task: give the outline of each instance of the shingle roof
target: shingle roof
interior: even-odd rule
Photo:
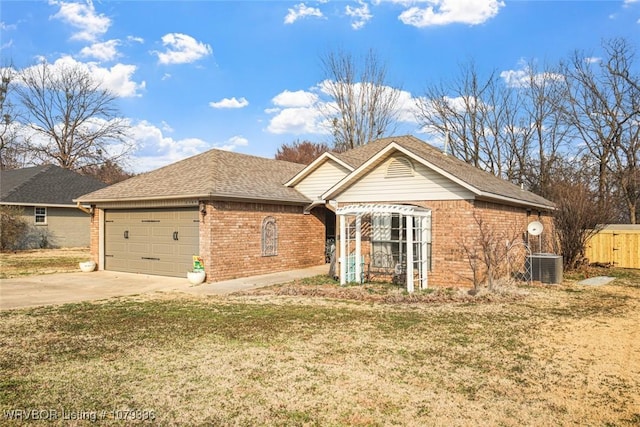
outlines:
[[[525,203],[548,207],[555,206],[552,202],[531,192],[522,189],[516,185],[475,167],[450,155],[446,155],[436,148],[413,136],[406,136],[382,138],[360,147],[335,155],[356,169],[376,154],[394,142],[407,150],[438,168],[478,190],[486,196],[495,196],[517,200]]]
[[[105,201],[191,197],[235,198],[278,201],[298,203],[307,203],[311,201],[294,189],[283,185],[289,178],[299,172],[305,165],[214,149],[147,173],[142,174],[100,190],[82,196],[78,200],[84,202],[96,202]]]
[[[83,194],[106,187],[105,184],[91,177],[81,175],[75,172],[53,165],[44,165],[13,170],[6,170],[0,171],[0,201],[5,203],[28,204],[74,205],[73,199]]]

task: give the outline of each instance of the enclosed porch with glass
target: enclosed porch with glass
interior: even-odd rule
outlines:
[[[367,281],[380,280],[390,281],[405,286],[408,292],[414,292],[415,288],[424,289],[428,286],[428,274],[431,269],[431,210],[410,205],[377,205],[351,205],[337,208],[336,213],[339,224],[339,254],[340,272],[339,276],[341,285],[349,283],[363,283]]]

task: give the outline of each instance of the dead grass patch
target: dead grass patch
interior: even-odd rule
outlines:
[[[508,302],[524,298],[529,292],[525,289],[514,285],[501,287],[492,291],[483,288],[478,292],[472,293],[469,289],[459,288],[429,288],[412,293],[408,293],[403,287],[387,283],[366,283],[362,285],[355,285],[341,286],[335,281],[330,279],[323,275],[302,279],[283,284],[268,287],[253,289],[235,293],[234,296],[251,296],[300,297],[323,298],[374,303],[395,304],[454,303]]]
[[[0,252],[0,279],[3,279],[34,275],[79,271],[78,262],[90,260],[90,253],[88,248],[71,248],[67,249],[41,249],[10,252]]]
[[[536,286],[525,289],[526,295],[489,301],[480,297],[439,295],[435,291],[407,301],[398,289],[338,287],[316,283],[293,283],[229,297],[195,298],[164,295],[124,298],[95,303],[0,312],[0,403],[4,424],[20,424],[5,417],[8,410],[19,408],[97,411],[117,409],[153,411],[156,425],[453,425],[636,425],[640,419],[640,342],[637,331],[640,320],[640,273],[631,275],[601,287],[578,287],[569,280],[563,286]],[[122,425],[131,423],[107,417],[102,424]],[[58,419],[53,424],[68,425],[70,421]]]
[[[152,412],[154,425],[332,425],[336,426],[421,425],[607,425],[628,426],[640,424],[640,336],[640,270],[591,269],[569,275],[562,286],[505,287],[498,292],[473,295],[454,289],[434,289],[409,295],[398,287],[383,284],[343,287],[319,277],[223,297],[178,296],[174,294],[142,295],[99,302],[0,312],[0,424],[20,425],[24,422],[11,417],[11,410],[55,410],[59,417],[50,419],[52,425],[81,425],[90,424],[61,418],[63,411],[95,412],[102,425],[124,425],[146,422],[141,418],[115,419],[112,410]],[[613,283],[598,288],[574,284],[585,276],[606,275],[617,277]],[[31,256],[46,259],[44,251]]]

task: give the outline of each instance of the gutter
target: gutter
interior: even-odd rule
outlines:
[[[82,201],[95,204],[108,203],[116,203],[139,202],[151,201],[174,200],[219,200],[242,201],[246,202],[277,203],[296,205],[306,205],[311,201],[307,200],[298,200],[252,196],[247,197],[240,195],[228,193],[220,193],[210,194],[196,194],[184,195],[162,196],[133,197],[125,198],[99,198],[93,199],[87,198]],[[74,199],[79,204],[82,202]]]

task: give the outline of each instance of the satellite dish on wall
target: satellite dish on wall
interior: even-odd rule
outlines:
[[[542,223],[538,221],[531,221],[533,222],[529,223],[527,229],[528,233],[534,236],[537,236],[541,234],[544,228]]]

